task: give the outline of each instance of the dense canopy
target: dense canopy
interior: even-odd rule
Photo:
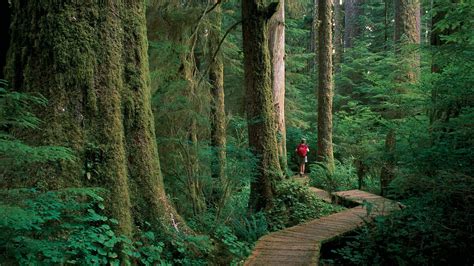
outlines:
[[[13,0],[0,2],[0,265],[176,265],[251,265],[263,246],[257,240],[279,231],[279,251],[266,264],[281,265],[300,263],[288,259],[301,251],[288,241],[290,232],[316,246],[320,265],[472,265],[474,261],[474,137],[474,2],[466,0],[300,0],[221,0],[27,1]],[[344,219],[344,213],[366,214],[366,223]],[[390,213],[376,210],[381,204],[373,199],[383,199],[390,203]],[[312,242],[327,227],[331,236],[320,242]],[[340,231],[342,223],[350,230]],[[298,149],[304,143],[304,155]]]

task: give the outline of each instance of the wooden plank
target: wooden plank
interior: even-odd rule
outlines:
[[[317,196],[318,197],[325,201],[330,203],[332,202],[332,198],[330,193],[321,189],[315,188],[313,187],[309,187],[310,191],[314,192]]]
[[[332,196],[340,200],[345,200],[360,203],[365,201],[372,204],[372,210],[369,216],[367,213],[367,208],[363,206],[359,206],[317,219],[270,234],[263,237],[258,241],[252,253],[243,265],[318,265],[320,248],[323,243],[352,231],[364,224],[364,221],[369,220],[378,215],[385,215],[395,210],[401,209],[399,203],[364,191],[356,190],[345,191],[332,193]],[[331,194],[315,188],[309,188],[315,193],[330,198]]]

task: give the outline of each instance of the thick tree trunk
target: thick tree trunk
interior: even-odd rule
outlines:
[[[6,61],[6,56],[8,49],[9,44],[10,46],[10,34],[9,30],[10,20],[10,10],[8,1],[1,1],[0,4],[0,35],[2,39],[2,41],[0,41],[0,79],[4,79],[4,68]]]
[[[287,160],[286,137],[285,114],[285,13],[284,0],[281,0],[279,7],[274,16],[269,20],[269,47],[272,65],[272,81],[273,99],[277,124],[277,134],[278,148],[280,163],[282,169],[285,174],[287,171]]]
[[[216,191],[216,187],[223,187],[226,180],[225,167],[226,169],[226,120],[224,98],[225,98],[224,87],[224,69],[222,48],[218,47],[221,37],[221,23],[222,17],[220,7],[216,7],[212,18],[212,24],[209,36],[210,56],[213,56],[215,51],[219,49],[216,54],[215,58],[211,58],[209,74],[209,78],[211,85],[211,94],[212,98],[211,107],[211,143],[212,147],[215,151],[215,157],[212,163],[212,177],[215,179],[212,200],[214,204],[218,204],[226,198],[225,191]]]
[[[333,94],[332,51],[332,7],[331,9],[332,1],[330,0],[319,0],[318,6],[319,20],[320,25],[319,30],[319,54],[318,67],[319,71],[318,94],[318,140],[317,144],[318,148],[317,155],[317,160],[321,162],[325,162],[329,171],[333,171],[334,167],[333,147],[332,138],[332,112]]]
[[[394,35],[397,52],[401,61],[401,65],[403,66],[402,72],[399,78],[401,82],[409,82],[411,83],[416,82],[419,72],[420,59],[419,54],[420,34],[420,4],[419,0],[394,0],[395,14],[395,33]]]
[[[344,5],[345,16],[344,37],[344,48],[352,48],[354,44],[355,39],[360,36],[361,32],[360,18],[361,14],[361,7],[364,0],[345,0]]]
[[[181,220],[165,196],[154,131],[154,123],[151,109],[145,16],[145,1],[98,1],[84,3],[73,1],[12,1],[12,38],[6,74],[15,90],[40,93],[49,100],[48,106],[37,110],[37,114],[43,122],[39,131],[19,132],[31,143],[40,145],[47,144],[66,146],[72,149],[77,157],[76,161],[62,164],[34,173],[25,185],[42,187],[48,189],[76,186],[98,186],[110,190],[107,209],[110,216],[119,220],[119,232],[131,236],[135,224],[143,228],[148,221],[157,229],[165,230],[176,225]]]
[[[268,31],[267,22],[276,10],[276,6],[272,4],[269,8],[264,4],[265,0],[242,0],[243,42],[246,98],[249,142],[251,148],[258,159],[258,172],[255,179],[251,184],[251,191],[249,205],[250,211],[257,211],[271,208],[273,196],[276,188],[276,182],[282,179],[282,175],[278,158],[277,134],[274,118],[274,112],[271,83],[271,64],[268,46]]]

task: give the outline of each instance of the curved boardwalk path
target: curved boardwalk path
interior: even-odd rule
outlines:
[[[332,201],[338,203],[347,202],[358,203],[363,205],[352,208],[324,217],[263,236],[258,241],[252,253],[244,264],[247,265],[317,265],[319,261],[319,257],[321,245],[339,236],[354,230],[360,226],[366,221],[372,219],[376,216],[381,215],[386,215],[395,210],[399,210],[400,207],[398,203],[370,193],[358,190],[337,192],[332,194]],[[329,200],[329,193],[316,188],[310,189],[325,200]]]

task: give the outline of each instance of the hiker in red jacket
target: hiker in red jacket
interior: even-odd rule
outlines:
[[[303,138],[300,143],[297,147],[295,151],[297,154],[299,166],[299,172],[300,176],[303,176],[305,171],[305,163],[307,163],[307,153],[309,152],[309,148],[307,144],[306,145],[306,140]]]

